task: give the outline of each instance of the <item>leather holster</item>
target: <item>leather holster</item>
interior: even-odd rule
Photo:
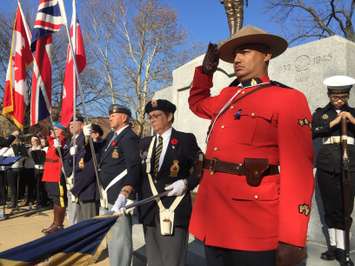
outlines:
[[[267,159],[263,158],[245,158],[244,161],[245,174],[247,181],[247,183],[251,186],[255,186],[253,187],[259,186],[262,180],[264,172],[269,168],[269,163]]]

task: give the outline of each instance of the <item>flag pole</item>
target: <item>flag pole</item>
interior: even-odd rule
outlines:
[[[62,16],[63,17],[70,48],[71,52],[73,56],[74,69],[76,76],[77,82],[78,82],[77,86],[79,90],[80,97],[83,108],[83,112],[85,117],[85,122],[88,123],[88,119],[82,89],[77,65],[76,56],[74,52],[73,45],[70,36],[70,34],[67,21],[67,17],[63,0],[58,0],[59,5]],[[94,145],[91,137],[89,137],[89,144],[93,162],[95,173],[97,183],[99,187],[100,200],[101,198],[102,200],[103,196],[100,187],[97,163],[97,159],[96,157]],[[76,22],[75,20],[75,24],[76,26]]]
[[[52,116],[51,115],[51,107],[47,93],[44,87],[45,86],[40,86],[41,91],[46,105],[46,107],[49,113],[49,117],[50,123],[53,133],[55,139],[60,143],[59,139],[54,129]],[[62,171],[65,178],[66,178],[66,174],[64,168],[64,163],[62,153],[60,147],[56,147],[59,157],[60,161],[62,165]],[[26,35],[29,45],[31,44],[31,40],[30,37],[31,35],[28,28],[25,25]],[[38,75],[37,86],[38,88],[39,84],[43,83],[40,71],[38,69]],[[22,17],[25,21],[25,19],[20,1],[18,0],[18,6]],[[33,61],[34,67],[38,67],[38,65],[35,56],[33,56]],[[27,24],[27,23],[28,22],[24,23]]]
[[[76,48],[77,41],[76,37],[77,29],[76,4],[76,0],[72,0],[72,8],[73,12],[72,16],[73,30],[73,35],[74,45],[73,49],[69,49],[72,56],[73,61],[73,63],[76,58],[76,52],[77,46]],[[76,86],[77,80],[79,77],[73,68],[73,77],[74,75],[73,82],[73,116],[72,120],[75,122],[77,121],[76,110]],[[74,155],[72,156],[73,158],[72,173],[72,184],[74,187],[76,159],[76,154],[77,150],[76,149],[76,136],[73,136],[73,144],[75,151]],[[77,198],[70,192],[72,198],[71,200],[77,201]],[[65,17],[65,24],[66,22],[66,15]]]

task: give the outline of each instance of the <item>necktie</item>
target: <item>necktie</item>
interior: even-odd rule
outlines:
[[[163,145],[163,139],[160,135],[158,138],[158,146],[157,144],[155,148],[154,163],[154,175],[156,178],[158,171],[159,167],[159,163],[160,157],[162,151]]]

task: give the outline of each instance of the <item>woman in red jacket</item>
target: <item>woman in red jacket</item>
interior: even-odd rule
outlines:
[[[62,164],[58,152],[65,143],[65,139],[64,135],[65,127],[58,122],[54,122],[53,127],[56,134],[51,130],[48,140],[49,145],[44,166],[44,171],[43,175],[42,180],[45,184],[46,191],[49,197],[53,202],[53,210],[54,214],[53,223],[48,227],[42,230],[43,233],[47,234],[55,232],[63,228],[63,223],[65,216],[67,202],[65,181],[62,175]],[[55,136],[58,138],[57,140]]]

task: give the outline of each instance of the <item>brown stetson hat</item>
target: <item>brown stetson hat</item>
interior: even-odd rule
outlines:
[[[269,48],[273,58],[281,54],[286,50],[288,46],[288,42],[280,36],[270,34],[256,27],[252,26],[247,26],[242,28],[227,40],[223,42],[219,45],[219,50],[220,58],[226,62],[233,63],[235,58],[235,52],[236,48],[248,44],[261,44],[266,46]]]

